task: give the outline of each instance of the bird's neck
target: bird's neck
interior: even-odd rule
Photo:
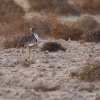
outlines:
[[[32,35],[36,34],[34,33],[36,32],[31,32]]]
[[[32,36],[33,34],[36,39],[38,42],[38,35],[34,32],[32,32]]]

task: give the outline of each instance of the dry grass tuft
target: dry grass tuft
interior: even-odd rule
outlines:
[[[98,30],[94,30],[93,33],[89,34],[86,35],[84,39],[85,41],[92,42],[96,42],[96,43],[100,42],[100,29],[96,29]]]
[[[83,17],[82,15],[82,19],[81,17],[77,22],[78,25],[82,25],[80,26],[87,29],[93,30],[99,26],[100,25],[99,21],[98,23],[97,21],[93,16],[89,15],[84,15]]]
[[[80,25],[80,28],[81,26],[84,30],[85,31],[83,35],[82,34],[82,39],[88,42],[99,42],[100,41],[99,36],[100,38],[99,33],[100,27],[100,23],[98,22],[97,21],[94,17],[89,15],[84,15],[86,16],[81,16],[83,17],[79,19],[76,23],[76,24]]]
[[[88,62],[85,67],[83,67],[80,71],[78,70],[76,71],[72,71],[71,74],[72,79],[73,77],[77,77],[79,80],[88,81],[100,81],[100,62],[98,61],[96,61],[93,63]]]
[[[42,51],[44,51],[48,50],[50,52],[57,52],[59,50],[66,51],[66,50],[62,45],[57,43],[58,42],[47,42],[46,44],[45,42],[42,48]]]

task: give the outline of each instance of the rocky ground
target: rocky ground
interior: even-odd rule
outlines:
[[[31,53],[29,53],[27,48],[25,49],[23,54],[21,49],[14,49],[16,48],[0,50],[0,100],[100,100],[100,83],[99,81],[95,82],[86,82],[76,79],[78,78],[73,78],[70,76],[70,72],[77,69],[81,69],[85,64],[88,60],[99,60],[100,62],[100,43],[97,44],[93,43],[87,43],[76,41],[71,41],[57,40],[50,39],[46,40],[41,40],[38,44],[38,46],[31,49]],[[48,42],[46,41],[55,41],[62,44],[66,49],[66,51],[51,52],[45,51],[45,52],[40,50],[44,42]]]

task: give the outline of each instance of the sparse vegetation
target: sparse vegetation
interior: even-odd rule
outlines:
[[[89,30],[93,30],[99,26],[100,24],[93,16],[89,15],[83,15],[77,22],[78,25],[82,25],[80,26],[82,27]]]
[[[78,20],[74,22],[70,22],[66,23],[68,22],[64,23],[61,23],[61,21],[59,21],[55,15],[53,17],[53,15],[49,17],[50,21],[50,30],[53,36],[53,37],[57,38],[61,38],[67,40],[70,38],[72,40],[73,40],[77,41],[82,39],[83,40],[93,42],[98,42],[100,41],[99,38],[99,31],[97,30],[100,30],[100,23],[98,22],[97,21],[93,16],[87,15],[83,16]]]
[[[85,66],[80,70],[74,71],[71,72],[71,76],[72,78],[75,77],[81,80],[86,81],[100,81],[100,62],[99,61],[95,61],[94,63],[87,62]]]
[[[55,15],[53,16],[54,15],[50,16],[49,20],[50,18],[50,29],[53,36],[53,37],[57,38],[61,38],[67,40],[70,38],[72,40],[76,40],[76,41],[85,38],[82,36],[86,36],[85,35],[90,33],[90,29],[83,27],[81,20],[80,19],[80,24],[78,21],[74,22],[63,23],[57,19],[57,17]]]
[[[50,52],[57,52],[59,50],[65,51],[66,49],[60,44],[56,42],[47,42],[46,44],[45,42],[42,48],[42,51],[44,51],[48,50]]]
[[[31,10],[33,10],[33,11],[47,14],[50,13],[63,15],[72,14],[79,15],[80,13],[76,7],[73,7],[75,6],[70,4],[69,5],[68,0],[41,0],[43,1],[39,0],[29,0],[30,3],[32,7],[31,6]]]
[[[83,39],[86,41],[91,42],[96,42],[96,43],[100,42],[100,29],[96,29],[98,30],[94,30],[93,33],[86,35],[87,36]]]
[[[30,3],[32,7],[31,10],[38,12],[46,13],[46,14],[51,12],[53,13],[66,15],[64,14],[68,15],[66,14],[72,14],[76,15],[76,14],[78,15],[83,13],[94,14],[100,14],[100,8],[99,4],[100,6],[100,1],[98,0],[83,0],[85,1],[81,0],[41,0],[43,1],[39,0],[29,0]],[[68,3],[71,1],[73,3]]]
[[[13,22],[14,20],[18,20],[22,15],[23,17],[24,13],[23,9],[16,4],[15,5],[14,0],[0,0],[0,22],[6,22],[4,23]]]
[[[83,13],[96,14],[100,14],[99,10],[100,12],[100,8],[99,4],[100,6],[100,1],[98,0],[70,0],[74,2],[78,9],[80,9],[80,12]]]

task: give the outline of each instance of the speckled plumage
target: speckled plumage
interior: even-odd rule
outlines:
[[[26,44],[30,44],[38,42],[37,41],[37,39],[33,36],[35,35],[30,35],[22,37],[20,41],[18,42],[17,47],[21,47],[25,45]]]

